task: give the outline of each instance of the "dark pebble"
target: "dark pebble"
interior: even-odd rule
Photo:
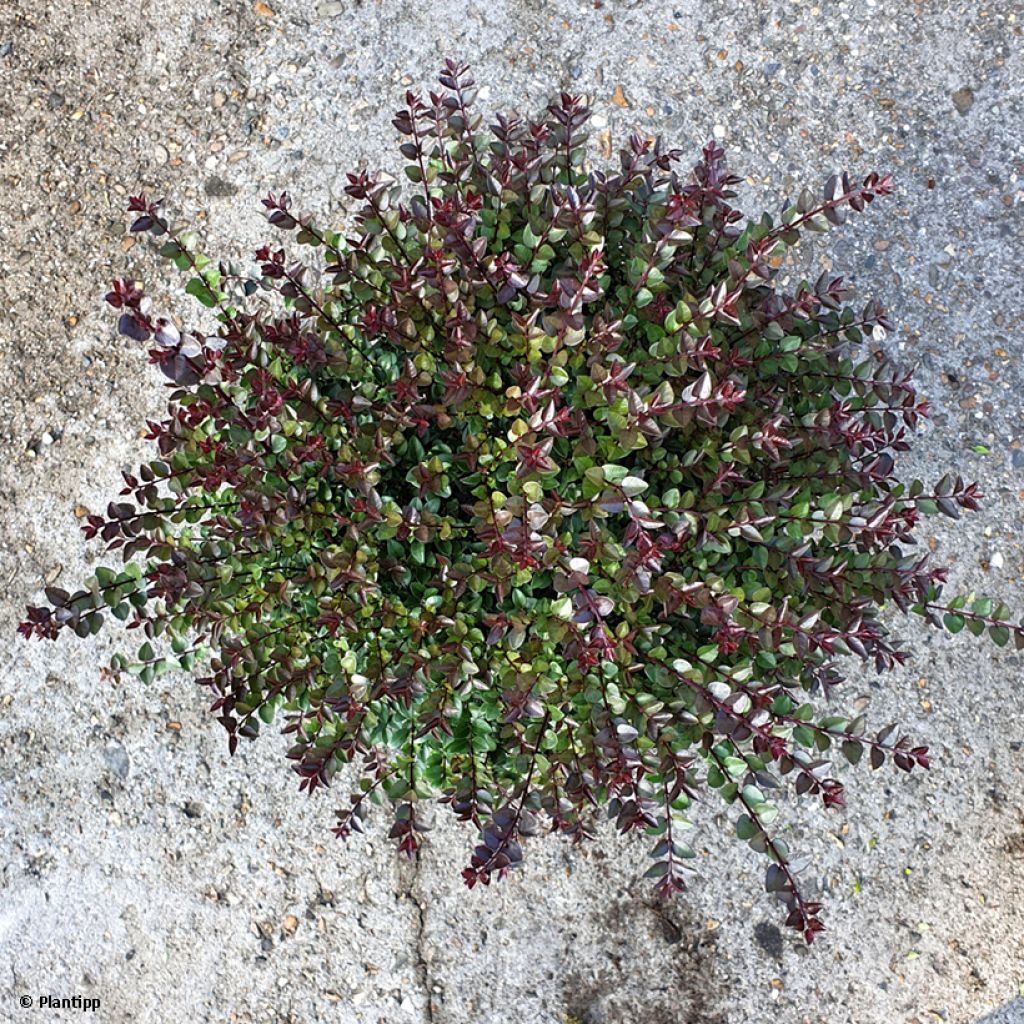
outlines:
[[[103,758],[108,768],[118,779],[123,780],[127,778],[130,768],[130,760],[126,750],[118,741],[113,740],[104,748]]]
[[[972,90],[966,86],[952,93],[951,98],[954,106],[961,115],[966,115],[974,103],[974,94]]]
[[[781,959],[784,947],[782,934],[777,926],[768,922],[761,922],[754,927],[754,937],[760,947],[774,959]]]
[[[770,77],[775,75],[779,70],[781,66],[780,63],[769,63],[764,66],[764,73]]]
[[[225,198],[233,196],[238,193],[238,186],[215,175],[207,179],[204,186],[206,194],[212,197],[219,198]]]

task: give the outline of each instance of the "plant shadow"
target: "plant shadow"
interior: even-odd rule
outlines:
[[[1024,996],[1013,999],[996,1010],[982,1018],[978,1019],[974,1024],[1024,1024]]]

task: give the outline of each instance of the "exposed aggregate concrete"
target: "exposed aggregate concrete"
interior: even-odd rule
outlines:
[[[778,908],[760,892],[761,863],[722,833],[715,808],[698,816],[704,879],[674,905],[657,907],[642,883],[643,845],[613,838],[582,854],[553,840],[532,842],[524,869],[492,890],[466,892],[458,876],[471,838],[442,815],[418,863],[398,863],[380,827],[344,846],[330,838],[331,798],[299,799],[278,739],[268,736],[228,760],[224,738],[190,679],[168,676],[149,687],[100,675],[120,636],[46,646],[14,639],[15,623],[46,582],[79,580],[99,551],[82,540],[75,518],[102,507],[143,452],[144,419],[160,412],[162,390],[142,348],[117,337],[102,298],[109,277],[130,271],[166,300],[173,272],[124,234],[124,198],[142,185],[196,224],[213,253],[242,257],[268,233],[256,211],[261,193],[286,188],[322,216],[344,219],[343,172],[361,166],[398,168],[390,117],[406,87],[428,87],[445,55],[473,61],[485,109],[539,109],[558,88],[594,97],[595,156],[622,143],[631,125],[694,151],[710,136],[723,141],[754,202],[777,210],[782,197],[838,168],[894,172],[899,194],[819,242],[806,265],[831,268],[890,306],[900,327],[886,343],[917,371],[934,413],[904,471],[933,480],[954,465],[989,495],[981,514],[922,533],[959,582],[1024,605],[1024,495],[1022,213],[1024,205],[1024,9],[1014,3],[802,2],[492,0],[488,1],[251,0],[6,0],[0,7],[0,755],[0,1022],[40,1019],[44,1011],[19,1007],[20,995],[98,996],[100,1022],[547,1024],[647,1024],[1024,1022],[1024,715],[1020,712],[1021,656],[961,636],[953,640],[907,623],[920,657],[893,676],[854,675],[844,693],[880,726],[892,718],[934,749],[933,770],[907,777],[849,769],[848,811],[798,816],[792,843],[816,854],[808,878],[824,891],[828,932],[809,952],[779,926]]]

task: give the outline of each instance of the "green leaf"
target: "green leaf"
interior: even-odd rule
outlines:
[[[862,744],[848,740],[841,743],[841,750],[843,754],[850,763],[855,765],[860,761],[863,754],[863,748]]]
[[[985,633],[986,625],[983,620],[971,618],[966,620],[966,627],[971,634],[976,637],[980,636]]]
[[[748,815],[744,814],[737,820],[735,828],[738,838],[745,841],[749,840],[759,834],[759,828],[752,818]]]
[[[765,798],[762,792],[756,786],[750,785],[745,785],[742,790],[742,795],[744,799],[748,804],[757,805],[765,802]]]
[[[802,746],[807,747],[813,747],[815,743],[815,732],[803,724],[795,727],[793,731],[793,736],[795,741]]]
[[[543,488],[539,482],[535,481],[527,481],[522,484],[522,491],[527,500],[534,502],[538,502],[542,500],[543,496]]]
[[[1006,646],[1010,638],[1010,631],[1006,626],[1000,625],[994,625],[989,628],[989,636],[996,645],[1001,647]]]
[[[966,620],[961,616],[948,613],[943,614],[943,622],[946,629],[953,634],[957,634],[964,628]]]
[[[186,293],[194,297],[203,305],[210,308],[217,304],[217,299],[208,286],[201,278],[192,278],[187,284],[185,289]]]

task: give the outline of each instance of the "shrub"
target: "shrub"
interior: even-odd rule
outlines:
[[[437,94],[409,95],[395,119],[412,194],[379,175],[349,174],[346,193],[360,205],[347,234],[320,227],[284,193],[263,200],[271,224],[310,254],[310,263],[269,244],[256,252],[257,271],[210,262],[146,195],[131,199],[132,230],[158,236],[163,254],[191,276],[184,290],[216,313],[215,330],[178,329],[129,278],[116,281],[106,300],[120,312],[119,333],[150,348],[171,389],[167,418],[147,425],[158,455],[124,478],[122,495],[84,528],[123,556],[124,568],[100,568],[81,590],[46,589],[49,606],[29,609],[24,635],[95,634],[108,612],[146,636],[134,662],[118,654],[112,666],[150,679],[171,667],[199,671],[231,749],[280,716],[302,791],[326,788],[344,764],[358,766],[359,784],[337,816],[336,835],[361,830],[368,803],[390,801],[397,847],[413,855],[427,826],[422,804],[434,796],[480,832],[464,881],[485,884],[521,862],[521,841],[544,826],[578,842],[592,838],[592,809],[604,806],[619,829],[652,836],[650,876],[665,897],[685,888],[694,852],[684,839],[694,801],[707,790],[733,808],[736,835],[768,859],[765,881],[808,943],[821,928],[818,903],[804,896],[770,796],[783,782],[836,808],[845,800],[829,756],[907,771],[928,765],[927,752],[891,725],[870,733],[863,716],[828,711],[846,655],[888,671],[908,657],[879,618],[886,604],[937,626],[1024,645],[1024,629],[988,598],[942,597],[946,571],[911,550],[920,516],[974,509],[982,495],[953,472],[932,485],[897,482],[894,463],[926,410],[906,371],[875,346],[891,325],[878,302],[852,308],[844,281],[828,274],[787,294],[778,284],[782,259],[806,231],[824,231],[893,190],[890,177],[830,177],[819,200],[804,191],[780,216],[743,220],[719,145],[709,142],[691,173],[681,172],[679,151],[633,134],[615,171],[589,169],[582,98],[563,94],[538,121],[500,116],[483,132],[468,68],[448,62]]]

